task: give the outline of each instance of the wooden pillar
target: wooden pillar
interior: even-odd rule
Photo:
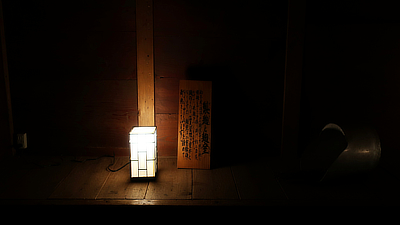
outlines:
[[[137,49],[137,69],[138,103],[138,122],[139,126],[155,126],[155,106],[154,101],[155,97],[154,84],[154,70],[153,47],[153,0],[136,0],[136,27]]]
[[[306,0],[289,0],[288,9],[287,34],[286,47],[285,72],[284,83],[283,113],[282,122],[281,156],[284,158],[296,158],[298,153],[299,120],[302,76],[303,62],[303,51],[305,31],[305,22]]]

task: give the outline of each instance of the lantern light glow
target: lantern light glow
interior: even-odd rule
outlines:
[[[154,178],[157,171],[157,131],[156,127],[133,127],[129,134],[130,151],[131,169],[131,178]]]

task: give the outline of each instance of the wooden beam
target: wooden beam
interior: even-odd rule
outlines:
[[[155,97],[154,90],[154,69],[153,46],[153,0],[136,0],[136,23],[137,45],[137,75],[138,97],[138,122],[139,126],[155,126],[155,112],[154,110],[155,106],[154,101]]]
[[[286,47],[285,72],[284,83],[283,115],[282,122],[281,156],[285,158],[297,158],[298,150],[298,144],[299,122],[301,90],[303,62],[303,52],[305,28],[305,22],[306,0],[289,0],[288,9],[287,34]]]

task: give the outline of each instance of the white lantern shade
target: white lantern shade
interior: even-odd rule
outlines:
[[[131,169],[131,178],[138,178],[155,177],[157,170],[157,131],[156,127],[133,127],[129,134],[130,151]]]

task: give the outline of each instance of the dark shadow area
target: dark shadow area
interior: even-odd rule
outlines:
[[[232,75],[232,71],[228,67],[220,66],[193,66],[187,69],[187,80],[212,81],[212,96],[211,133],[211,167],[214,168],[229,165],[238,161],[240,158],[244,142],[244,136],[240,137],[237,131],[244,122],[238,111],[243,97],[238,95],[238,87],[234,87],[237,85],[232,79],[226,79],[227,76]]]
[[[322,131],[318,139],[312,142],[303,154],[301,164],[302,168],[301,168],[304,173],[308,178],[313,179],[320,180],[332,164],[338,157],[346,148],[348,144],[344,135],[340,131],[331,129],[327,129]]]
[[[236,73],[229,66],[210,65],[212,66],[193,66],[187,69],[187,79],[191,80],[212,81],[212,134],[211,143],[212,147],[211,160],[212,168],[228,166],[241,162],[247,162],[262,157],[279,155],[279,150],[272,144],[278,140],[273,140],[274,135],[268,135],[273,132],[276,135],[280,135],[280,131],[275,129],[266,129],[266,126],[277,116],[274,115],[275,109],[269,111],[260,107],[260,105],[269,105],[265,102],[261,102],[259,96],[254,97],[255,99],[248,98],[249,93],[245,93],[250,87],[242,87],[241,79],[237,79]],[[261,79],[253,82],[263,82]],[[265,101],[271,100],[265,97]]]

